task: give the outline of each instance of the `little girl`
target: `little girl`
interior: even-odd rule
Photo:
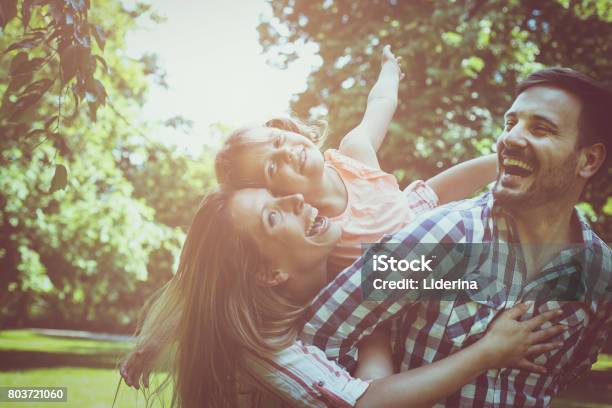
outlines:
[[[341,225],[343,230],[342,238],[330,257],[328,267],[330,272],[336,273],[348,266],[361,254],[361,244],[377,242],[385,234],[396,232],[412,220],[417,213],[451,201],[462,199],[494,180],[496,173],[496,156],[491,155],[472,160],[453,167],[426,181],[415,181],[402,192],[394,176],[381,170],[376,153],[382,142],[396,108],[399,80],[403,77],[396,57],[391,53],[390,46],[383,48],[382,66],[379,78],[369,94],[365,113],[361,123],[343,138],[338,150],[331,149],[322,154],[316,145],[324,138],[321,126],[307,126],[294,119],[272,119],[263,126],[245,127],[232,132],[216,157],[216,172],[219,182],[238,188],[249,187],[265,187],[278,196],[302,194],[305,201],[319,209],[319,215]]]

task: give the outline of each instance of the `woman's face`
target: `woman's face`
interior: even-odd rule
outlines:
[[[256,242],[261,252],[273,265],[289,274],[300,274],[304,271],[313,271],[323,263],[342,235],[340,226],[329,221],[327,217],[319,216],[317,209],[304,202],[303,196],[299,194],[289,196],[275,197],[266,189],[249,188],[237,191],[230,204],[231,212],[238,227],[245,230]]]
[[[299,193],[308,195],[310,191],[314,191],[319,188],[323,180],[324,166],[324,159],[322,153],[312,141],[303,135],[285,130],[267,127],[256,127],[247,132],[244,137],[260,143],[254,144],[240,159],[240,173],[244,175],[244,178],[252,180],[255,185],[267,188],[276,195],[286,195]]]

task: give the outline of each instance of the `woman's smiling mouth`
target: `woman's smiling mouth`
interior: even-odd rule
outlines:
[[[318,215],[318,211],[315,207],[310,207],[311,211],[305,233],[306,237],[311,237],[322,233],[326,231],[329,226],[329,222],[327,217]]]

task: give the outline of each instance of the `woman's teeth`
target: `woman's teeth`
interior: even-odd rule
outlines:
[[[309,225],[306,231],[305,235],[309,237],[317,234],[324,230],[327,224],[327,218],[323,216],[318,216],[318,211],[313,207],[310,217]]]

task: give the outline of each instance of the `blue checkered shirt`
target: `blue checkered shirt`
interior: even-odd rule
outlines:
[[[612,279],[612,254],[610,249],[594,232],[576,210],[571,221],[580,227],[583,243],[558,252],[529,282],[521,252],[516,228],[510,215],[494,202],[492,195],[488,193],[476,198],[453,203],[422,214],[399,232],[384,237],[381,243],[398,242],[393,254],[396,259],[408,258],[413,248],[424,243],[445,245],[477,243],[483,249],[475,261],[446,269],[456,277],[458,267],[464,280],[477,280],[479,289],[475,291],[458,291],[451,300],[417,299],[413,292],[396,290],[382,301],[364,300],[362,294],[363,275],[372,254],[367,252],[320,292],[308,311],[301,339],[324,350],[328,358],[335,359],[348,368],[354,367],[357,341],[371,333],[382,321],[393,320],[396,328],[393,337],[397,362],[402,371],[419,367],[442,359],[481,338],[495,317],[519,301],[532,300],[530,310],[521,318],[526,319],[548,310],[562,308],[564,315],[544,325],[559,324],[567,326],[567,330],[551,340],[563,342],[561,348],[537,356],[533,361],[544,366],[548,371],[544,374],[509,368],[488,370],[436,406],[455,407],[546,407],[565,386],[591,367],[612,327],[611,285]],[[561,292],[570,290],[574,297],[569,301],[559,295],[559,287]],[[380,249],[375,245],[369,250],[374,252]],[[551,295],[550,287],[558,291]]]

